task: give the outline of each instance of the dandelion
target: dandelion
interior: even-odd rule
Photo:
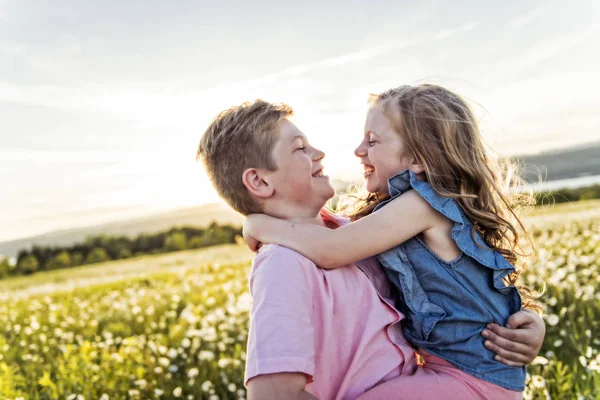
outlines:
[[[162,357],[159,360],[159,364],[164,367],[168,367],[170,364],[170,360],[168,358]]]
[[[532,365],[546,365],[550,362],[549,361],[548,359],[541,356],[536,356],[532,362]]]
[[[554,326],[559,323],[559,318],[557,315],[553,314],[552,314],[548,316],[547,321],[549,325]]]
[[[228,366],[229,364],[229,360],[227,359],[219,359],[218,364],[219,368],[224,368]]]
[[[187,376],[191,379],[195,378],[199,374],[199,370],[197,368],[193,368],[189,370]]]
[[[172,359],[176,358],[178,354],[177,350],[170,348],[167,353],[168,357]]]
[[[204,392],[209,392],[213,385],[211,381],[204,381],[201,385],[201,390]]]
[[[32,319],[32,320],[30,325],[32,330],[37,331],[40,327],[40,325],[36,319]]]
[[[100,400],[109,400],[109,396],[105,393],[103,393],[99,399]]]
[[[533,375],[531,379],[531,384],[532,382],[533,387],[537,388],[541,388],[545,387],[545,380],[542,376],[538,375]]]
[[[147,381],[143,379],[141,379],[134,382],[134,384],[138,386],[143,390],[146,386],[147,385]]]
[[[202,360],[206,361],[210,361],[214,360],[215,356],[213,352],[209,351],[200,351],[199,355],[199,359]]]
[[[180,387],[176,387],[173,391],[173,396],[176,397],[180,397],[182,394],[182,388]]]
[[[556,340],[554,343],[554,347],[560,347],[563,343],[564,342],[560,339]]]

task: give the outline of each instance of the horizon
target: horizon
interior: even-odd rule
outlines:
[[[99,221],[91,224],[73,225],[47,231],[37,232],[31,235],[19,237],[15,237],[5,240],[0,240],[0,244],[4,244],[12,242],[25,240],[51,234],[66,233],[73,231],[89,229],[106,225],[112,225],[118,223],[126,223],[150,218],[154,219],[162,215],[166,215],[188,211],[196,210],[200,208],[217,206],[222,207],[234,213],[240,214],[230,207],[225,200],[217,196],[216,201],[183,206],[174,208],[162,209],[143,214],[126,214],[121,218],[116,217],[112,219]],[[585,186],[596,184],[600,181],[600,175],[585,175],[572,178],[546,180],[541,183],[534,182],[528,183],[528,188],[534,191],[551,191],[569,188],[573,189]],[[523,154],[509,155],[509,157],[534,156],[540,156],[565,153],[565,152],[581,150],[591,146],[596,147],[600,146],[600,141],[596,140],[591,142],[576,145],[565,148],[553,149],[533,154]],[[336,187],[336,195],[340,186],[341,187],[362,181],[360,180],[345,180],[332,178],[333,187]]]
[[[0,140],[0,173],[7,193],[0,197],[0,242],[33,236],[46,232],[100,224],[220,201],[194,157],[200,137],[213,116],[226,107],[259,97],[288,103],[296,110],[295,122],[314,145],[326,151],[325,169],[332,178],[349,181],[360,177],[360,165],[352,153],[362,134],[367,95],[404,83],[437,83],[455,90],[470,101],[481,124],[484,140],[501,155],[527,155],[598,142],[600,100],[600,54],[591,51],[600,32],[600,5],[590,0],[573,3],[566,11],[559,1],[527,3],[526,8],[508,4],[483,5],[474,1],[459,9],[436,0],[415,4],[388,1],[316,4],[242,3],[232,5],[184,3],[176,7],[156,1],[143,4],[102,3],[85,5],[66,0],[47,5],[25,1],[0,1],[1,33],[0,54],[7,62],[0,65],[0,115],[4,123]]]

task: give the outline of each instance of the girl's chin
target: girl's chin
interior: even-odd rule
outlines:
[[[373,182],[370,182],[368,179],[365,185],[366,190],[370,193],[374,193],[379,192],[377,185]]]

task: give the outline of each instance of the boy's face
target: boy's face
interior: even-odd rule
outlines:
[[[283,119],[279,125],[279,131],[280,137],[273,149],[272,155],[278,170],[268,172],[269,183],[274,189],[276,195],[293,209],[300,211],[319,210],[335,193],[328,176],[323,174],[323,167],[321,162],[325,155],[323,152],[311,146],[302,132],[289,120]]]

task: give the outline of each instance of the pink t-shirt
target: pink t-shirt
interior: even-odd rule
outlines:
[[[308,259],[293,250],[277,245],[264,245],[254,259],[250,279],[250,290],[253,300],[250,316],[250,327],[246,362],[245,383],[257,375],[287,372],[300,372],[306,374],[309,382],[305,389],[320,399],[352,399],[378,384],[414,372],[417,366],[413,348],[404,340],[399,323],[405,316],[392,307],[393,292],[374,257],[352,265],[332,270],[321,269]],[[346,223],[345,219],[323,210],[320,216],[339,225]]]

